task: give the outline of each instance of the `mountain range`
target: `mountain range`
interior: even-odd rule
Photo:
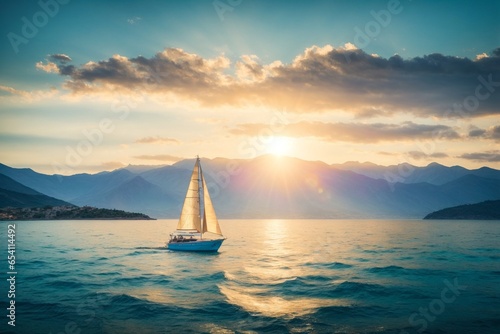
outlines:
[[[424,167],[420,167],[404,164],[389,166],[353,162],[331,165],[318,161],[306,161],[295,158],[264,155],[250,160],[240,160],[220,158],[201,160],[202,166],[217,214],[222,218],[421,218],[431,212],[447,207],[500,199],[500,171],[486,167],[471,170],[458,166],[449,167],[434,163]],[[103,208],[141,212],[157,218],[177,218],[180,212],[195,159],[187,159],[168,166],[129,166],[109,172],[103,172],[95,174],[49,175],[38,173],[28,168],[13,168],[0,163],[0,174],[39,193],[80,206],[86,205]],[[5,179],[1,178],[0,188],[4,188]]]
[[[32,207],[55,206],[72,206],[72,204],[66,202],[52,197],[47,196],[24,185],[0,173],[0,208],[7,207],[25,208]]]

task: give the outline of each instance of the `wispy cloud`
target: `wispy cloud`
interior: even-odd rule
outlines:
[[[52,98],[60,93],[57,90],[52,88],[49,90],[41,90],[29,91],[17,89],[13,87],[8,86],[0,85],[0,100],[10,101],[17,105],[21,102],[27,102],[29,103],[41,100],[42,99]],[[14,100],[10,99],[10,97],[14,97]],[[1,94],[2,91],[5,94]]]
[[[182,157],[170,155],[140,155],[138,156],[134,156],[135,159],[145,160],[164,161],[176,162],[185,159]]]
[[[142,19],[141,17],[135,16],[135,17],[129,18],[128,17],[127,22],[132,25],[135,24],[139,23]]]
[[[44,64],[43,62],[37,62],[35,66],[37,70],[41,70],[48,73],[59,73],[59,70],[58,65],[52,62],[48,62]]]
[[[449,155],[443,152],[436,152],[431,154],[427,154],[421,151],[411,151],[407,154],[414,160],[427,160],[439,158],[447,158],[448,156]]]
[[[280,131],[280,135],[295,137],[315,137],[327,141],[334,142],[341,141],[363,143],[375,143],[383,141],[398,141],[424,139],[456,139],[460,138],[459,134],[449,126],[441,125],[435,125],[417,124],[409,121],[398,124],[376,123],[340,123],[304,122],[306,121],[284,125]],[[270,126],[268,124],[249,123],[245,124],[241,124],[228,131],[234,135],[257,136],[264,130]]]
[[[146,144],[152,144],[150,143],[159,144],[164,144],[168,143],[179,144],[179,142],[177,139],[165,137],[155,136],[153,137],[146,137],[140,138],[135,141],[135,143]]]
[[[7,93],[11,95],[14,95],[27,97],[30,95],[29,92],[21,90],[16,89],[12,87],[0,85],[0,91],[6,92]]]
[[[466,153],[459,156],[459,158],[476,161],[483,162],[500,162],[500,150],[494,150],[490,151],[473,153]]]

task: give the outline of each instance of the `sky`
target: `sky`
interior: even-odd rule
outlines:
[[[133,165],[162,165],[193,157],[248,159],[264,154],[283,155],[335,164],[350,161],[371,162],[381,165],[405,163],[421,166],[434,162],[476,168],[487,166],[500,170],[500,1],[421,0],[357,1],[263,1],[255,0],[127,1],[38,0],[0,2],[0,162],[15,167],[28,167],[47,174],[93,173]]]

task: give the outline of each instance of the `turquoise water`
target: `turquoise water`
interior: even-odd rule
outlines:
[[[5,279],[1,280],[0,291],[3,313],[0,328],[3,333],[331,333],[500,333],[500,221],[339,220],[222,220],[220,224],[227,239],[217,254],[194,254],[167,251],[163,247],[177,221],[171,220],[153,221],[56,221],[16,222],[16,328],[7,325],[7,292],[9,288]],[[1,259],[7,258],[7,222],[0,222],[2,239]],[[5,278],[8,265],[5,259],[0,265]]]

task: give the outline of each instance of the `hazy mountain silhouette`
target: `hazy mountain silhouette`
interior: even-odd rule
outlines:
[[[15,208],[24,208],[48,206],[62,206],[66,205],[70,206],[71,204],[55,198],[47,196],[36,191],[35,190],[25,186],[2,174],[0,174],[0,208],[12,207]]]
[[[434,163],[422,168],[406,164],[385,167],[369,163],[350,163],[335,165],[286,157],[261,156],[250,160],[217,159],[202,159],[202,167],[218,215],[223,218],[420,218],[431,212],[447,207],[488,200],[500,199],[500,171],[486,167],[474,170],[469,170],[460,166],[448,167]],[[179,216],[195,159],[187,159],[169,166],[130,166],[110,172],[64,176],[44,175],[29,169],[17,169],[0,164],[0,172],[25,185],[38,191],[78,205],[89,205],[104,208],[139,211],[158,218],[164,217],[175,218]]]
[[[384,179],[390,182],[412,183],[425,182],[438,185],[441,185],[467,175],[474,175],[487,178],[500,179],[500,174],[498,170],[485,167],[473,170],[469,170],[460,166],[447,167],[434,162],[424,167],[418,167],[407,163],[403,163],[398,165],[382,166],[367,162],[362,163],[356,162],[347,162],[343,164],[335,164],[331,167],[344,170],[348,170],[377,179]]]

